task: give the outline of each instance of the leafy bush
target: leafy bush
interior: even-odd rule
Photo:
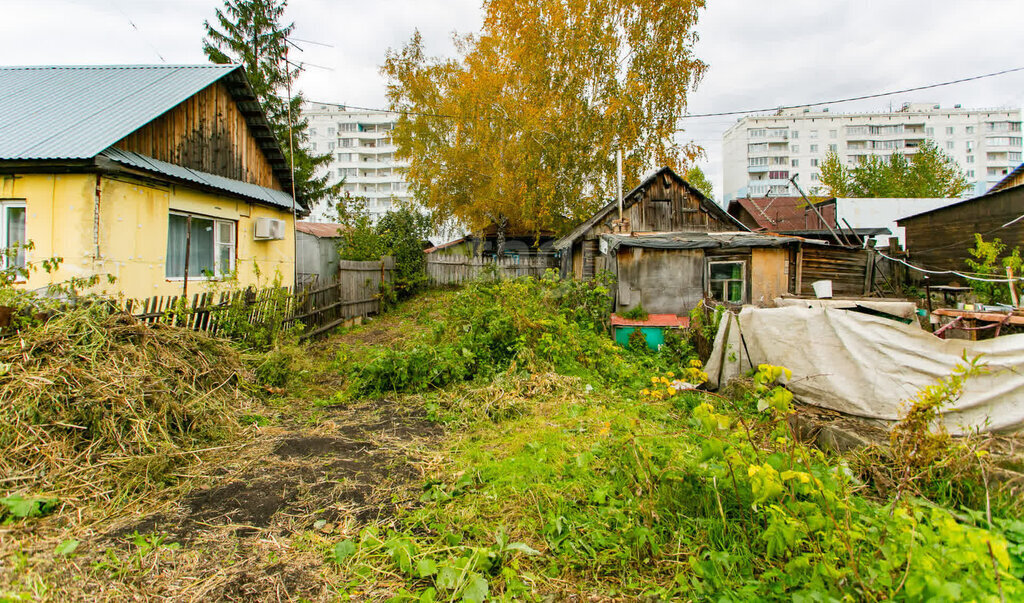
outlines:
[[[1021,272],[1023,263],[1019,247],[1014,247],[1005,258],[1002,254],[1007,250],[1007,246],[998,237],[990,241],[985,241],[982,235],[975,233],[975,246],[967,251],[971,257],[965,260],[968,266],[982,277],[1000,279],[1006,277],[1006,268],[1012,269],[1016,277],[1022,276]],[[969,284],[980,301],[988,304],[1010,303],[1010,293],[1007,283],[970,280]]]
[[[620,314],[621,317],[628,320],[645,321],[649,319],[649,313],[643,308],[642,304],[638,304],[637,306]]]
[[[477,281],[462,289],[447,307],[441,309],[432,334],[409,349],[386,349],[356,370],[354,393],[363,395],[383,392],[422,391],[501,372],[513,365],[539,372],[555,367],[567,375],[593,371],[607,375],[627,372],[628,368],[605,333],[610,304],[607,283],[602,281],[586,282],[561,279],[551,273],[541,279],[524,278],[500,281]]]
[[[347,229],[338,250],[342,260],[370,261],[378,260],[385,256],[393,256],[395,263],[394,280],[386,294],[386,298],[405,299],[423,289],[427,282],[425,269],[426,259],[423,249],[430,227],[430,219],[406,204],[389,211],[374,225],[362,201],[356,201],[351,203],[341,218]]]

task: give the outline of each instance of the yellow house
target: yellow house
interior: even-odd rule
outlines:
[[[30,275],[22,287],[37,289],[75,277],[101,276],[101,283],[93,289],[132,298],[200,293],[215,288],[270,284],[276,277],[283,285],[293,285],[295,261],[294,217],[306,213],[301,203],[293,202],[288,164],[240,65],[152,66],[52,67],[0,68],[0,247],[14,249],[31,242],[32,247],[0,261],[28,266]],[[61,258],[60,268],[51,274],[39,269],[44,259]]]

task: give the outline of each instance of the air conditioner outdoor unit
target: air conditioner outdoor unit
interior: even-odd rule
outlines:
[[[271,218],[262,217],[256,219],[255,223],[254,236],[254,240],[280,240],[284,239],[285,229],[285,221]]]

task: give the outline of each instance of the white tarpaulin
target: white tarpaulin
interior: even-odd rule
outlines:
[[[729,313],[723,317],[706,370],[712,388],[762,363],[788,367],[794,375],[787,385],[799,401],[853,415],[874,419],[899,420],[905,413],[906,405],[921,389],[951,375],[956,365],[979,355],[989,373],[967,379],[962,397],[943,411],[943,422],[953,434],[979,429],[985,431],[1008,431],[1024,427],[1024,335],[1009,335],[983,341],[943,340],[919,328],[888,319],[839,309],[790,307],[769,309],[745,307],[738,316]]]

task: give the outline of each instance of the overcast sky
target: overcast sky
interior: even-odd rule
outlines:
[[[691,113],[763,108],[828,100],[894,90],[1024,66],[1021,25],[1024,21],[1024,3],[1020,0],[771,0],[710,0],[697,26],[701,38],[696,54],[711,66],[698,91],[689,97]],[[215,0],[3,0],[3,18],[0,22],[0,61],[6,65],[148,63],[197,63],[205,60],[201,51],[202,25],[223,2]],[[419,28],[432,54],[451,54],[451,32],[474,32],[482,19],[478,0],[292,0],[286,16],[296,24],[294,36],[332,46],[306,45],[299,59],[331,69],[309,68],[299,82],[308,99],[375,107],[384,106],[384,83],[377,70],[387,49],[400,46]],[[909,101],[938,102],[947,107],[960,102],[966,107],[1020,107],[1024,102],[1024,71],[1009,75],[883,99],[831,105],[832,112],[884,109]],[[714,183],[717,198],[722,194],[721,135],[736,118],[687,119],[683,137],[705,146],[708,156],[703,165]]]

